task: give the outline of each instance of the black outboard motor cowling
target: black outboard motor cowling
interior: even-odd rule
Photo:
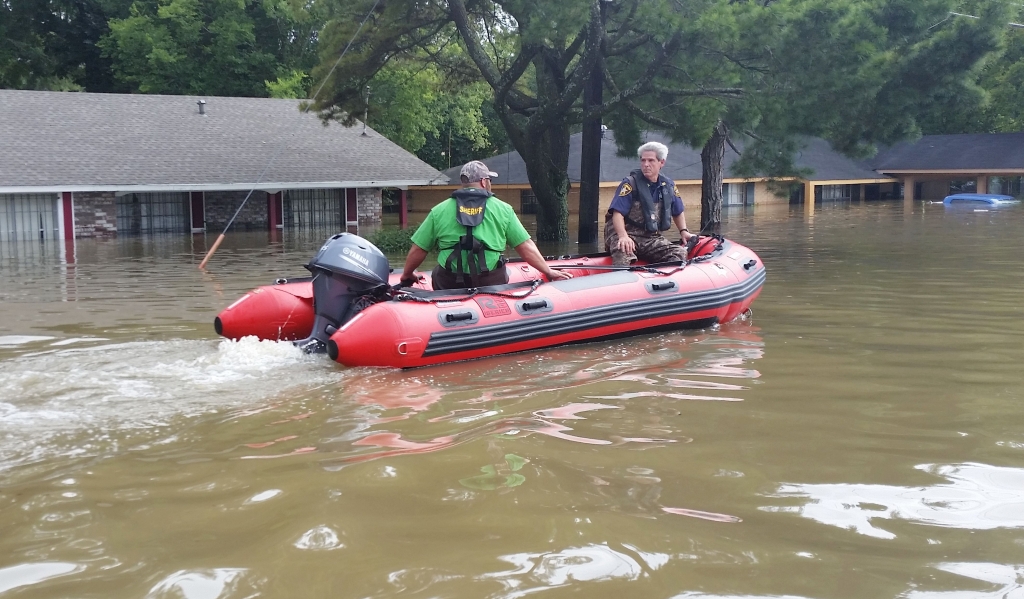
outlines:
[[[351,318],[353,300],[377,288],[388,285],[390,266],[384,254],[370,242],[354,234],[340,233],[329,238],[306,267],[313,275],[313,287],[315,316],[312,333],[308,338],[294,342],[297,346],[310,353],[320,353],[326,350],[326,342],[341,326]]]

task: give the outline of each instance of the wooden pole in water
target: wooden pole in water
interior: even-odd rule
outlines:
[[[225,233],[221,233],[218,237],[201,262],[199,266],[200,270],[204,269],[207,263],[211,257],[225,238]]]

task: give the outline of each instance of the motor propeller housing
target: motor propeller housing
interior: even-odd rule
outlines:
[[[306,267],[313,275],[313,297],[315,316],[312,332],[306,339],[295,341],[296,345],[308,352],[320,353],[326,350],[327,340],[351,317],[353,300],[387,284],[390,272],[389,262],[382,252],[366,239],[354,234],[340,233],[327,240]]]

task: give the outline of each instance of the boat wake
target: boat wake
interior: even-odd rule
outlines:
[[[341,374],[319,357],[305,355],[291,344],[244,338],[238,341],[182,340],[112,343],[92,338],[69,346],[66,341],[35,337],[17,358],[2,361],[0,381],[0,471],[54,455],[95,456],[143,441],[175,422],[205,414],[216,413],[257,403],[299,386],[306,388],[334,380]]]

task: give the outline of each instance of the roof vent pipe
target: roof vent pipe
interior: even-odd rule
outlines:
[[[206,116],[205,109],[205,104],[206,104],[205,100],[201,100],[203,99],[197,101],[200,116],[201,115]]]

